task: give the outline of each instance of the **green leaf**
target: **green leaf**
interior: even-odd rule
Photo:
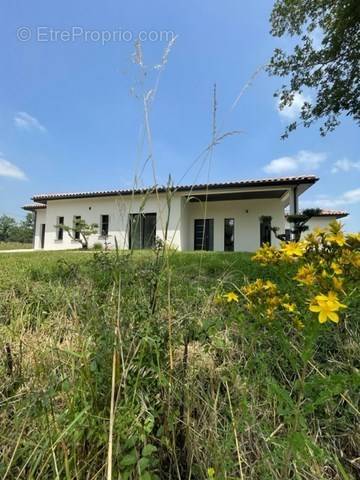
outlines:
[[[149,465],[150,463],[150,459],[146,457],[143,457],[139,460],[138,465],[139,467],[141,472],[144,472]]]
[[[145,445],[142,451],[142,456],[144,457],[148,457],[152,455],[153,453],[157,451],[157,447],[151,444],[146,444],[148,445]]]
[[[120,463],[121,466],[124,467],[135,465],[137,462],[137,457],[136,450],[133,450],[133,451],[123,457]]]

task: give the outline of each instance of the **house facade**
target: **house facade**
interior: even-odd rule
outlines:
[[[279,244],[270,228],[275,225],[283,232],[287,226],[285,207],[292,213],[298,213],[298,197],[319,179],[313,176],[291,177],[199,185],[181,186],[168,188],[160,187],[149,189],[119,190],[91,192],[42,194],[33,196],[34,203],[22,207],[26,210],[35,212],[34,248],[49,250],[76,249],[80,246],[77,240],[71,238],[61,225],[73,227],[80,219],[88,224],[98,224],[97,232],[89,237],[89,248],[96,243],[108,243],[115,247],[115,238],[120,249],[134,248],[139,249],[153,247],[156,238],[165,240],[175,248],[182,251],[203,250],[226,251],[255,251],[264,242]]]

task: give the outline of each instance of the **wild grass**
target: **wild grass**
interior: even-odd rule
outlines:
[[[250,254],[230,253],[186,253],[151,251],[133,254],[125,253],[44,252],[8,255],[0,257],[0,300],[1,376],[0,419],[1,451],[0,476],[4,479],[236,479],[342,479],[357,478],[359,471],[359,325],[357,316],[359,299],[340,326],[325,326],[310,363],[304,356],[301,334],[279,322],[265,325],[234,303],[217,305],[216,293],[258,278],[277,280],[286,291],[291,267],[273,266],[265,268],[252,261]]]
[[[9,250],[26,249],[30,249],[32,248],[32,244],[30,243],[10,242],[1,242],[0,240],[0,250]]]

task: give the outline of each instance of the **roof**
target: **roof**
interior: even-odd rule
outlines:
[[[294,186],[304,184],[312,185],[319,179],[311,175],[307,176],[300,176],[245,180],[229,182],[205,184],[185,185],[174,186],[170,188],[171,191],[184,192],[192,192],[202,190],[222,190],[243,188],[256,187]],[[36,202],[40,202],[45,203],[49,200],[71,199],[100,197],[119,196],[136,195],[154,192],[164,193],[170,189],[166,186],[148,187],[149,188],[114,190],[91,191],[68,193],[49,193],[36,195],[31,198]]]
[[[345,211],[329,210],[322,210],[316,215],[313,216],[316,217],[325,217],[329,216],[330,217],[343,218],[349,215],[349,213]]]
[[[38,209],[42,209],[46,208],[46,204],[42,203],[31,203],[33,204],[28,204],[23,206],[22,209],[29,211],[34,211]]]

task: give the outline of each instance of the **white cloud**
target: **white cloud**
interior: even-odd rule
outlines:
[[[295,93],[293,101],[291,106],[287,106],[281,109],[279,108],[280,99],[278,99],[276,106],[279,115],[283,117],[288,120],[294,121],[299,115],[304,102],[311,102],[311,98],[305,94],[299,93]]]
[[[36,118],[25,112],[18,112],[15,114],[14,121],[15,125],[19,128],[27,130],[35,129],[40,131],[44,133],[46,129]]]
[[[336,161],[333,166],[332,170],[332,173],[337,173],[341,171],[345,172],[349,172],[349,171],[354,169],[360,171],[360,162],[353,162],[346,158],[344,158],[344,159]]]
[[[273,174],[294,174],[300,171],[307,173],[308,172],[313,171],[319,168],[320,164],[326,160],[326,154],[321,152],[320,153],[310,152],[312,151],[300,150],[296,155],[290,156],[286,156],[278,158],[273,160],[263,168],[266,173]]]
[[[360,188],[347,191],[340,195],[333,197],[326,195],[319,195],[313,200],[309,200],[301,201],[301,207],[307,207],[334,208],[348,205],[352,205],[360,203]]]
[[[0,152],[0,176],[9,177],[14,178],[20,180],[26,180],[27,178],[25,174],[21,169],[4,158],[2,154]]]

